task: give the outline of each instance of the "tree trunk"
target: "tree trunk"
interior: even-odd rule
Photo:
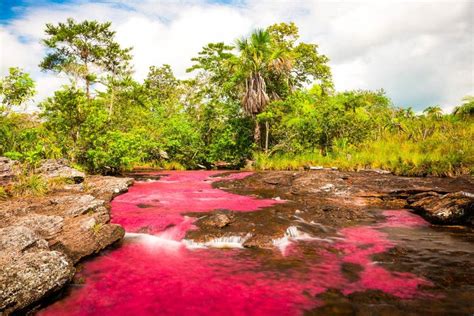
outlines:
[[[113,109],[115,93],[114,94],[114,90],[112,87],[111,92],[111,96],[109,105],[108,116],[108,120],[111,120]]]
[[[87,78],[86,80],[86,95],[88,100],[90,100],[90,82]]]
[[[255,123],[254,138],[255,143],[260,149],[261,147],[260,141],[261,139],[261,135],[260,126],[259,122],[256,121]]]
[[[267,120],[265,123],[265,153],[269,152],[268,151],[269,141],[269,123]]]

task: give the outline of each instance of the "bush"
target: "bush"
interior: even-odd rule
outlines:
[[[40,196],[45,195],[48,191],[48,183],[44,178],[39,175],[31,174],[33,175],[23,175],[19,176],[17,180],[13,183],[11,191],[13,196]]]

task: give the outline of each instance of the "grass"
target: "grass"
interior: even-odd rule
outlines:
[[[103,224],[101,223],[95,223],[91,228],[91,230],[94,234],[95,235],[99,234],[99,233],[103,227]]]
[[[259,170],[296,170],[311,166],[336,167],[342,170],[348,170],[355,171],[363,169],[379,169],[388,170],[398,175],[409,176],[452,176],[470,174],[474,174],[474,146],[470,143],[474,136],[472,130],[467,129],[461,134],[454,135],[447,131],[433,135],[427,139],[421,140],[408,139],[405,135],[390,135],[384,138],[348,148],[334,148],[332,152],[325,156],[317,152],[308,152],[296,154],[276,154],[270,157],[262,153],[255,153],[254,158],[254,169]]]
[[[73,179],[62,177],[55,177],[47,180],[48,191],[57,191],[63,189],[65,185],[72,184],[74,184],[75,183]]]
[[[13,196],[17,196],[21,197],[26,196],[42,196],[49,192],[48,183],[44,178],[39,175],[33,174],[28,175],[22,175],[18,177],[17,181],[14,182],[11,187],[11,193]]]
[[[161,165],[162,168],[166,170],[186,170],[186,167],[182,165],[182,164],[178,162],[171,161],[169,162],[163,162]]]

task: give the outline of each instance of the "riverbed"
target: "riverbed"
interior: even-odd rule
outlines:
[[[112,222],[123,226],[127,232],[123,242],[84,262],[67,290],[52,299],[47,306],[39,311],[39,315],[298,315],[308,314],[329,315],[402,315],[436,314],[467,315],[474,313],[474,246],[472,229],[465,227],[440,227],[431,225],[419,216],[406,209],[368,207],[351,218],[324,220],[309,216],[312,210],[270,188],[263,191],[227,189],[252,173],[224,173],[220,171],[168,171],[136,174],[138,181],[125,193],[113,199],[111,212]],[[213,219],[216,213],[221,215],[206,230],[205,220]],[[354,206],[361,201],[353,200]]]

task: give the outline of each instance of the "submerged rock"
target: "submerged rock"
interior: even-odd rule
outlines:
[[[224,213],[216,213],[209,216],[201,221],[201,224],[208,226],[214,226],[212,227],[222,228],[228,225],[232,222],[234,215],[230,212],[226,214]]]
[[[412,208],[432,222],[439,224],[467,224],[474,225],[474,194],[461,191],[447,194],[442,194],[434,192],[426,192],[413,195],[408,198],[407,201],[411,208]]]

